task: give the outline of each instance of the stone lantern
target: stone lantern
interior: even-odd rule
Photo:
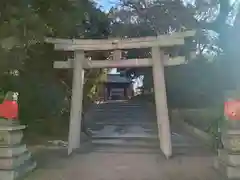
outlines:
[[[14,180],[19,178],[23,176],[28,172],[33,170],[36,166],[36,162],[32,161],[31,154],[27,149],[26,145],[22,144],[23,130],[27,127],[20,124],[18,118],[18,105],[17,101],[18,93],[8,92],[2,104],[0,104],[0,180]]]

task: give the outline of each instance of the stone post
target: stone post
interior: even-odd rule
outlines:
[[[223,148],[218,150],[218,156],[216,160],[215,161],[214,167],[224,176],[228,179],[240,179],[240,117],[240,93],[235,91],[236,92],[232,91],[227,93],[225,100],[224,114],[224,118],[221,124],[221,139],[223,144]]]
[[[26,128],[24,127],[26,126],[20,125],[15,121],[17,120],[11,120],[1,119],[0,117],[0,180],[14,180],[24,176],[27,172],[32,171],[36,166],[36,162],[32,161],[31,154],[27,149],[25,144],[22,144],[22,140],[23,134],[22,130]],[[12,123],[15,122],[17,123]]]

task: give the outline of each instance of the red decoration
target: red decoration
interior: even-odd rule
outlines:
[[[18,105],[16,101],[8,100],[4,100],[2,104],[0,104],[0,116],[1,118],[10,119],[17,119],[18,117]]]
[[[224,103],[224,113],[228,118],[230,120],[240,120],[240,100],[231,100],[233,101],[228,101]]]

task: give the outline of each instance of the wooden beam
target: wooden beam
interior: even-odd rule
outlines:
[[[81,39],[83,40],[77,39],[79,40],[73,39],[62,39],[46,38],[45,42],[55,44],[55,49],[58,50],[64,50],[68,51],[81,50],[89,51],[94,50],[106,50],[123,49],[142,48],[146,48],[155,46],[166,47],[177,45],[181,45],[184,44],[184,38],[187,37],[194,36],[195,32],[196,31],[185,31],[187,32],[173,33],[169,35],[162,35],[155,37],[148,37],[134,38],[118,39],[114,39],[100,40],[102,39],[94,40],[87,40]]]
[[[92,68],[118,68],[137,67],[151,67],[152,65],[152,59],[150,58],[147,58],[143,59],[137,59],[117,60],[114,61],[110,60],[92,60],[94,61],[86,60],[83,64],[83,68],[87,69]],[[185,58],[184,56],[181,56],[173,58],[168,58],[168,56],[166,56],[164,61],[164,65],[167,66],[172,66],[176,65],[185,64],[186,63]],[[67,61],[55,61],[54,64],[54,68],[59,69],[72,68],[73,66],[73,61],[74,60],[70,59]]]

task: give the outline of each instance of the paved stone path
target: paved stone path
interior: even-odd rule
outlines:
[[[93,106],[86,116],[87,127],[89,127],[93,134],[92,143],[83,145],[81,149],[69,157],[66,154],[66,149],[57,149],[53,150],[41,149],[33,149],[34,153],[39,165],[37,170],[28,176],[25,180],[119,180],[219,180],[217,173],[212,169],[214,155],[199,141],[185,133],[175,125],[171,125],[172,129],[172,139],[174,155],[170,160],[166,160],[161,153],[157,136],[157,126],[154,108],[148,105],[135,101],[125,102],[127,101],[120,101],[116,102],[110,102]]]

